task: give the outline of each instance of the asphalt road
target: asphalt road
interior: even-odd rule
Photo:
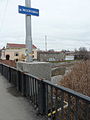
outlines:
[[[7,80],[2,76],[0,74],[0,120],[45,120],[44,117],[40,116],[37,116],[36,112],[29,101],[25,98],[20,95],[21,94],[17,92],[13,86],[10,85],[12,84],[9,84]]]

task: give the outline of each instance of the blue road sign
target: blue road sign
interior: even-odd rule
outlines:
[[[20,6],[19,4],[18,9],[19,13],[28,15],[39,16],[39,9],[31,8],[23,6]]]

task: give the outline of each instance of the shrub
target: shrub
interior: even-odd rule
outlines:
[[[60,81],[59,84],[64,86],[65,87],[72,89],[85,95],[90,96],[90,60],[86,60],[88,61],[81,61],[75,64],[70,73],[63,78],[64,79]]]

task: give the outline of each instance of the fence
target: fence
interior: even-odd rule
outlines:
[[[32,103],[35,108],[38,108],[38,112],[43,115],[45,115],[47,120],[49,119],[52,120],[90,120],[90,97],[84,95],[67,88],[63,87],[64,86],[59,86],[55,85],[50,82],[46,80],[41,80],[38,78],[34,76],[27,73],[22,73],[24,72],[19,71],[15,68],[2,64],[0,64],[0,71],[3,76],[12,84],[16,87],[19,92],[21,92],[21,94],[29,99]]]

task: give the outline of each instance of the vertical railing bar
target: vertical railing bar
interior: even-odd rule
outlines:
[[[8,67],[5,68],[7,69],[6,75],[7,81],[8,79]]]
[[[2,76],[3,74],[3,63],[2,65]]]
[[[21,93],[23,96],[23,73],[21,73],[21,82],[22,80],[21,85]]]
[[[55,89],[56,92],[55,97],[56,95],[55,102],[55,110],[56,112],[54,116],[55,116],[55,119],[58,119],[56,118],[57,116],[57,115],[58,103],[57,105],[58,101],[58,91],[56,87]]]
[[[53,87],[51,85],[51,120],[53,120],[52,111],[53,113]]]
[[[26,94],[25,92],[27,98],[28,95],[28,83],[27,74],[26,76]]]
[[[3,67],[3,76],[5,76],[4,69],[4,64]]]
[[[32,85],[31,83],[32,87],[32,104],[34,100],[33,99],[34,94],[33,89],[34,85],[33,87],[33,76],[32,79]]]
[[[34,85],[33,89],[34,93],[34,107],[35,105],[35,78],[32,80],[34,81]]]
[[[11,68],[9,66],[9,84],[11,81]]]
[[[12,85],[13,83],[13,68],[12,70]]]
[[[79,107],[79,100],[80,99],[76,98],[76,107],[75,116],[75,120],[79,120],[78,119]]]
[[[17,86],[17,72],[15,68],[15,86]]]
[[[11,73],[13,74],[12,77],[12,86],[13,84],[14,80],[13,82],[14,76],[14,70],[12,69],[13,72]]]
[[[22,71],[21,73],[21,94],[22,92]]]
[[[5,76],[4,69],[4,65],[3,68],[3,76]]]
[[[12,68],[11,70],[11,85],[12,83]]]
[[[18,73],[20,74],[19,79],[20,80],[19,83],[20,91],[21,93],[21,88],[22,90],[21,85],[21,72]]]
[[[8,67],[4,67],[6,68],[6,78],[8,81]]]
[[[30,101],[30,76],[28,74],[28,89],[29,99]]]
[[[36,104],[38,107],[38,80],[36,80]]]
[[[23,96],[24,94],[24,76],[22,72],[22,80],[21,78],[22,82],[22,92],[21,92]]]
[[[46,94],[46,114],[48,117],[48,84],[45,84]]]
[[[13,68],[12,70],[12,85],[13,83]]]
[[[61,91],[61,119],[63,120],[64,118],[64,93],[65,92]]]
[[[31,76],[31,101],[33,101],[33,81]]]
[[[2,66],[2,73],[1,73],[3,76],[3,63]]]
[[[30,97],[29,95],[31,101],[31,93],[32,95],[31,90],[31,85],[32,87],[31,81],[31,77],[29,77],[29,89]]]
[[[19,91],[19,74],[20,76],[18,69],[17,71],[17,91]]]
[[[70,120],[70,114],[71,106],[70,108],[71,103],[70,98],[71,97],[68,93],[68,109],[67,116],[67,120]]]
[[[31,78],[31,102],[32,100],[32,76]]]
[[[28,88],[29,84],[29,77],[30,76],[26,75],[26,86],[25,84],[26,88],[26,98],[28,98],[29,94]]]
[[[40,81],[38,81],[37,84],[38,85],[37,88],[38,93],[37,96],[37,103],[39,108],[39,89]]]
[[[90,120],[89,116],[90,118],[90,107],[88,103],[86,101],[86,120]]]
[[[8,75],[9,71],[8,70],[8,66],[7,68],[7,74],[6,72],[7,76],[7,81],[8,79]]]
[[[35,80],[35,101],[34,105],[35,103],[35,109],[36,107],[36,93],[37,95],[36,86],[36,78]]]
[[[34,81],[35,79],[33,77],[33,105],[34,103]]]
[[[27,74],[27,98],[30,98],[30,93],[29,90],[30,92],[29,85],[29,76]]]

